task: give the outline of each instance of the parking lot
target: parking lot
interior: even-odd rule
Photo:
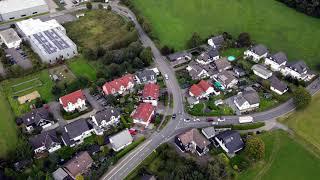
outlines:
[[[28,69],[32,68],[32,64],[30,60],[28,58],[25,52],[21,49],[9,48],[10,49],[5,49],[6,55],[8,59],[12,65],[16,64],[20,66],[20,67],[24,69]]]

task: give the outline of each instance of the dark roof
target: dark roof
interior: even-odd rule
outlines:
[[[262,54],[268,53],[268,49],[263,45],[262,44],[258,44],[258,45],[252,47],[251,50],[252,51],[257,54],[260,55],[264,55]]]
[[[42,107],[32,110],[32,111],[25,114],[21,117],[22,120],[25,125],[28,126],[32,124],[37,124],[39,121],[44,120],[50,120],[49,113],[50,115],[48,108]]]
[[[185,51],[180,51],[182,52],[178,52],[168,55],[169,60],[172,61],[173,61],[181,57],[189,56],[190,58],[192,56],[191,53],[189,53]]]
[[[286,54],[283,52],[278,52],[278,53],[268,56],[269,59],[277,63],[278,64],[282,64],[284,62],[288,61]]]
[[[288,67],[293,70],[301,74],[302,73],[309,70],[308,66],[306,65],[304,61],[300,60],[300,61],[291,62],[287,64],[287,68]]]
[[[98,124],[101,124],[102,121],[106,121],[106,122],[110,121],[112,116],[117,117],[121,114],[120,113],[116,108],[110,106],[106,107],[106,108],[102,110],[97,112],[94,116]]]
[[[242,76],[246,75],[245,69],[244,71],[242,68],[236,67],[235,66],[234,71],[236,74],[237,75],[241,77]]]
[[[250,86],[248,89],[247,87],[243,93],[242,91],[242,96],[251,104],[255,104],[260,102],[259,94],[252,88]]]
[[[238,150],[243,148],[244,146],[244,144],[239,133],[235,131],[231,130],[227,130],[227,131],[222,132],[215,136],[217,138],[221,140],[222,140],[226,147],[229,151],[229,153],[233,153]]]
[[[60,143],[60,142],[56,134],[56,131],[54,130],[51,130],[44,132],[38,135],[34,136],[30,138],[29,137],[29,141],[34,149],[41,148],[39,147],[45,146],[46,148],[50,148],[53,142],[54,143]]]
[[[270,79],[271,85],[272,87],[280,91],[281,92],[283,92],[289,87],[286,85],[287,84],[277,78],[276,76],[272,76]]]
[[[215,36],[211,38],[211,39],[215,46],[219,47],[220,46],[224,43],[224,39],[223,35],[217,35],[219,36]]]
[[[214,62],[218,70],[224,70],[228,68],[229,69],[232,67],[230,62],[228,61],[226,57],[222,57],[224,58],[221,58],[215,61]]]
[[[72,139],[80,135],[84,132],[90,130],[90,129],[86,120],[84,119],[78,119],[80,120],[76,120],[68,124],[64,127],[64,131],[66,132],[70,139]]]
[[[145,69],[147,70],[140,71],[136,73],[136,75],[139,79],[142,82],[146,82],[151,81],[155,79],[157,75],[156,74],[153,70]]]
[[[207,53],[210,58],[212,58],[218,56],[219,56],[219,52],[217,48],[211,48]]]

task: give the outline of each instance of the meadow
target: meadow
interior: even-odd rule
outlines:
[[[283,51],[287,53],[290,60],[304,59],[310,66],[314,67],[319,64],[320,54],[317,49],[320,47],[320,42],[314,39],[320,36],[320,20],[315,18],[310,17],[296,11],[275,0],[214,0],[153,0],[133,0],[134,7],[150,22],[152,29],[152,34],[160,41],[160,45],[169,45],[177,50],[181,50],[185,48],[186,42],[191,36],[193,32],[198,32],[202,38],[206,38],[213,34],[218,34],[222,32],[229,32],[235,37],[242,32],[248,32],[253,40],[258,43],[262,43],[269,47],[273,52],[278,51]]]
[[[87,78],[91,81],[96,81],[97,79],[96,75],[97,71],[97,69],[92,66],[83,56],[79,56],[81,57],[76,57],[75,59],[71,60],[68,61],[68,66],[74,74],[78,77],[83,76]]]

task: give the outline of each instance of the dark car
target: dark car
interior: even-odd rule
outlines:
[[[211,122],[215,120],[212,118],[207,118],[207,122]]]
[[[172,117],[173,119],[176,118],[176,114],[173,114]]]

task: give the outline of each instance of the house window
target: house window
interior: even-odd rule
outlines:
[[[34,12],[31,14],[37,14],[39,12]]]
[[[27,14],[23,14],[22,16],[21,14],[21,17],[25,17],[26,15]]]
[[[10,20],[15,19],[15,17],[11,17],[9,18]]]

